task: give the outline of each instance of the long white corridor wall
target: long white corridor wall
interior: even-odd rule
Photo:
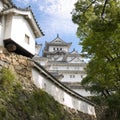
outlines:
[[[94,105],[92,102],[82,96],[81,96],[68,88],[65,86],[55,78],[48,72],[42,67],[39,64],[35,63],[34,64],[32,70],[32,74],[34,83],[37,87],[42,89],[52,96],[53,96],[55,100],[62,104],[71,108],[82,112],[96,117]]]

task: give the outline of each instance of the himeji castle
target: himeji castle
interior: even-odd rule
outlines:
[[[81,95],[86,96],[90,96],[91,94],[83,88],[84,87],[80,85],[81,81],[86,75],[85,71],[86,63],[84,60],[84,57],[82,57],[82,54],[78,53],[74,48],[73,51],[69,52],[70,48],[72,44],[73,43],[68,43],[64,41],[57,35],[57,37],[53,40],[50,42],[46,42],[45,44],[45,48],[44,48],[42,57],[36,56],[34,58],[35,61],[39,62],[40,65],[45,66],[43,67],[51,73],[51,74],[65,85],[68,87]]]

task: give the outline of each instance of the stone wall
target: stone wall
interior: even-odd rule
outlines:
[[[15,73],[17,77],[16,79],[20,81],[21,81],[22,85],[23,83],[23,88],[27,90],[31,90],[33,87],[34,86],[32,80],[31,65],[31,59],[28,58],[23,56],[12,53],[11,54],[7,52],[5,53],[0,53],[0,69],[4,66],[6,68],[8,68],[14,72],[14,75]]]

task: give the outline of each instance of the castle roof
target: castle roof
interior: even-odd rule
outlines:
[[[46,42],[45,45],[46,46],[45,50],[48,50],[48,47],[51,46],[63,46],[70,47],[72,43],[73,42],[68,43],[62,40],[59,36],[58,34],[57,37],[53,40],[50,42]]]
[[[46,44],[53,45],[60,45],[69,46],[73,43],[68,43],[64,41],[60,38],[58,34],[57,33],[57,37],[55,39],[48,43]]]
[[[12,1],[10,0],[2,0],[3,3],[7,5],[9,6],[7,7],[12,7],[13,5]]]

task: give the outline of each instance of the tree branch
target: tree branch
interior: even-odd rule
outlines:
[[[105,1],[101,14],[101,18],[104,19],[103,16],[104,15],[106,6],[108,2],[108,0],[105,0]]]
[[[90,7],[91,6],[97,1],[95,0],[90,3],[92,4],[89,4],[84,12],[85,14],[86,12]]]

